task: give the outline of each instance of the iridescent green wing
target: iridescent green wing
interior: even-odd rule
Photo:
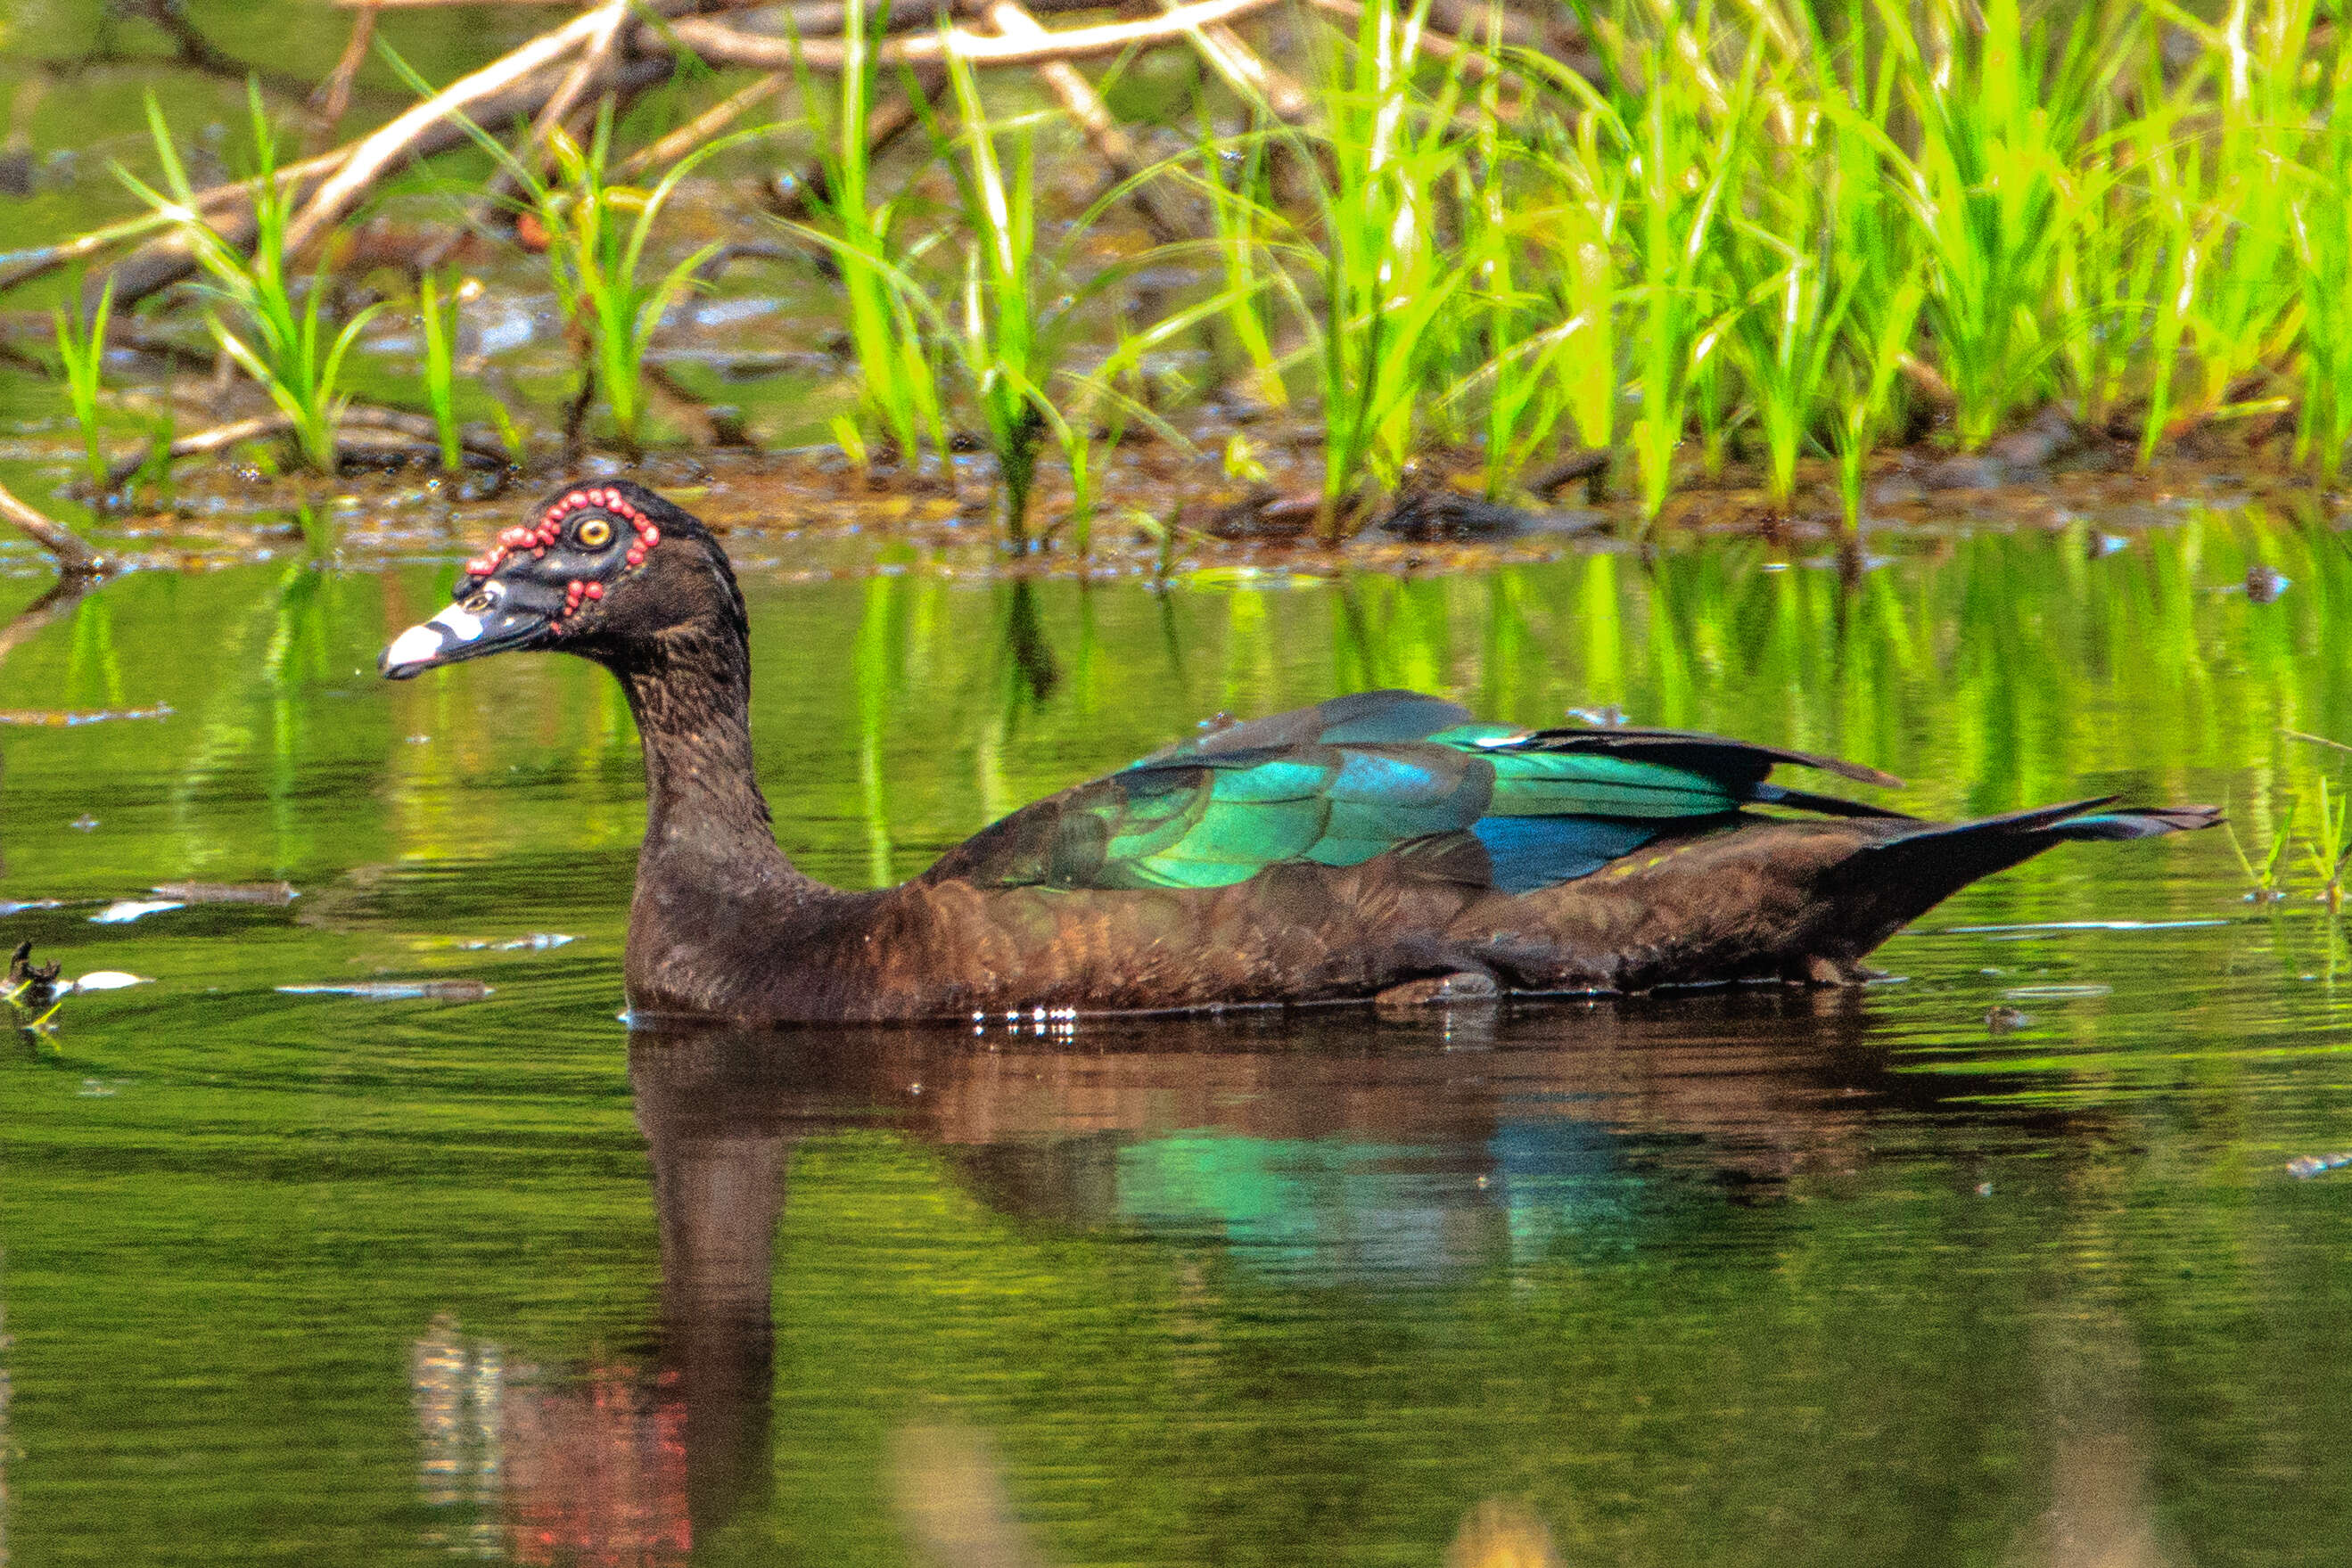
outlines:
[[[929,874],[996,886],[1039,885],[1095,890],[1231,886],[1280,864],[1358,865],[1412,846],[1410,872],[1522,892],[1586,875],[1661,835],[1725,824],[1745,804],[1776,802],[1865,813],[1874,809],[1779,791],[1762,781],[1776,760],[1815,760],[1706,737],[1628,731],[1612,743],[1585,744],[1591,732],[1530,732],[1470,722],[1457,706],[1411,694],[1378,692],[1214,732],[1017,812],[952,852]]]

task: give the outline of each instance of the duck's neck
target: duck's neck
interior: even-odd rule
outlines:
[[[751,904],[767,904],[824,890],[792,867],[774,840],[768,807],[758,787],[750,737],[748,653],[732,625],[698,623],[670,632],[617,669],[641,736],[647,785],[648,823],[639,865],[637,914],[645,915],[647,896],[715,919]]]

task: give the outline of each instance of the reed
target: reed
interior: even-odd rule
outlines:
[[[963,247],[962,289],[950,336],[991,452],[996,460],[1000,487],[999,522],[1008,547],[1029,549],[1028,513],[1041,447],[1060,416],[1047,392],[1053,369],[1039,276],[1034,141],[1038,120],[1027,116],[1000,128],[989,116],[971,69],[960,59],[951,59],[950,75],[962,131],[952,139],[926,119],[955,177],[969,236]]]

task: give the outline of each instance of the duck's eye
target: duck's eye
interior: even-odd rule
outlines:
[[[494,596],[486,591],[478,591],[463,601],[462,607],[470,613],[482,614],[492,609],[496,601]]]
[[[610,523],[601,518],[591,518],[583,521],[578,526],[576,536],[579,544],[589,549],[600,549],[609,543],[614,534]]]

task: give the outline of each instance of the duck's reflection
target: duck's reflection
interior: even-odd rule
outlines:
[[[1933,1101],[1934,1079],[1894,1073],[1870,1044],[1866,1003],[1843,993],[1771,994],[1668,1004],[1457,1013],[1446,1023],[1346,1012],[1252,1019],[992,1026],[986,1031],[759,1032],[709,1029],[640,1029],[630,1042],[635,1112],[654,1167],[663,1282],[656,1368],[649,1374],[602,1370],[559,1386],[506,1379],[498,1427],[509,1552],[529,1561],[644,1563],[679,1556],[734,1516],[765,1506],[771,1493],[774,1249],[794,1145],[812,1135],[878,1124],[939,1148],[992,1207],[1060,1225],[1200,1239],[1253,1265],[1320,1279],[1409,1280],[1538,1256],[1582,1231],[1639,1245],[1643,1226],[1677,1213],[1676,1189],[1749,1200],[1772,1196],[1800,1173],[1849,1171],[1867,1159],[1881,1111]],[[454,1433],[487,1417],[467,1408],[444,1422]]]

